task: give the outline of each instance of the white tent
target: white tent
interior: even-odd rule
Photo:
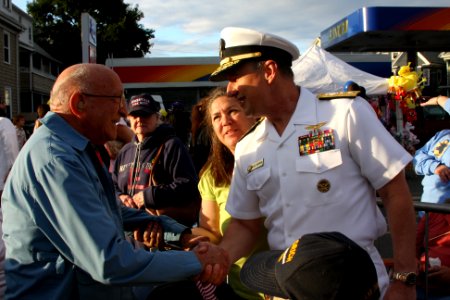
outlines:
[[[298,85],[303,86],[309,89],[314,93],[338,92],[343,90],[345,83],[350,80],[365,88],[368,95],[382,95],[387,93],[388,89],[388,79],[379,77],[360,70],[352,66],[316,45],[313,45],[297,60],[293,64],[292,68],[295,75],[295,81]]]

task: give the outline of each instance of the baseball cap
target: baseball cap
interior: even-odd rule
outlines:
[[[264,60],[272,59],[280,63],[282,62],[291,65],[293,60],[297,59],[300,54],[298,48],[291,42],[283,38],[273,34],[258,31],[251,29],[235,27],[226,27],[221,31],[220,50],[220,65],[210,76],[210,81],[218,81],[225,80],[226,72],[232,67],[236,65],[240,62],[252,59],[261,61]]]
[[[366,300],[379,299],[380,294],[376,269],[368,253],[362,248],[340,232],[322,232],[304,235],[285,250],[275,250],[259,252],[251,256],[244,265],[240,274],[241,281],[249,288],[270,295],[290,299],[357,300],[362,299]]]
[[[131,97],[129,105],[128,114],[132,114],[131,115],[139,113],[147,114],[151,114],[156,113],[160,111],[160,104],[154,100],[152,96],[149,94],[144,93],[146,94],[142,94],[136,95]]]

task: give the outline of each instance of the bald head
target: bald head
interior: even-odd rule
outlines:
[[[70,113],[69,106],[68,106],[71,95],[76,92],[84,93],[103,94],[110,91],[112,87],[119,85],[122,86],[120,79],[116,73],[106,66],[98,64],[88,64],[86,63],[73,65],[65,69],[58,77],[52,89],[51,94],[50,104],[52,111],[63,113]]]
[[[60,74],[55,83],[51,92],[51,98],[50,102],[51,110],[56,113],[77,131],[94,143],[99,145],[116,138],[117,131],[116,124],[119,120],[127,115],[125,104],[123,97],[123,87],[119,77],[114,71],[102,65],[96,64],[78,64],[67,68]]]

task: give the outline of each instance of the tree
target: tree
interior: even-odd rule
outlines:
[[[131,7],[122,0],[36,0],[27,4],[28,13],[33,17],[34,31],[34,41],[56,59],[62,62],[65,67],[82,61],[81,38],[81,12],[87,12],[97,21],[97,63],[104,63],[107,57],[141,57],[150,52],[150,39],[154,38],[154,29],[145,29],[138,21],[144,17],[138,6]]]

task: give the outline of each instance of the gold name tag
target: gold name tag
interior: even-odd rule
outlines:
[[[247,170],[249,174],[250,173],[255,170],[262,167],[264,164],[264,159],[261,159],[254,163],[249,166],[248,166]]]

